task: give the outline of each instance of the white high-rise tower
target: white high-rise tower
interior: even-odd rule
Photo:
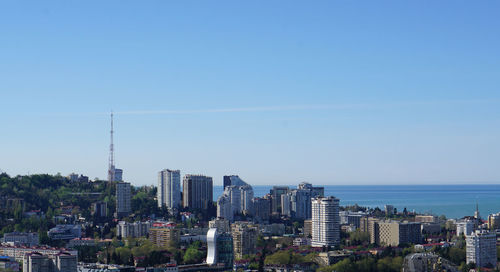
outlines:
[[[312,200],[312,239],[311,244],[313,247],[332,246],[337,246],[340,242],[340,228],[339,205],[339,199],[332,196],[328,197],[319,197]]]
[[[181,204],[180,175],[180,170],[174,170],[166,169],[159,172],[158,179],[158,193],[157,191],[158,207],[166,206],[169,209],[179,208]]]

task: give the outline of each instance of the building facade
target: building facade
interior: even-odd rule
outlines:
[[[180,232],[176,227],[176,223],[166,222],[154,222],[152,226],[149,230],[149,239],[155,246],[162,247],[167,247],[172,246],[176,244],[180,241]]]
[[[10,232],[12,233],[5,233],[3,238],[0,240],[4,243],[8,243],[17,246],[17,245],[30,247],[37,246],[39,243],[39,237],[38,233],[15,232],[14,232]]]
[[[469,264],[473,263],[476,264],[476,267],[490,267],[494,268],[497,264],[497,255],[496,238],[496,234],[492,232],[484,231],[477,230],[466,237],[466,263]]]
[[[339,199],[332,196],[326,198],[322,197],[319,197],[312,200],[312,237],[311,244],[313,247],[332,246],[337,246],[340,242],[340,230],[339,207]]]
[[[204,176],[200,175],[185,175],[183,179],[183,207],[194,209],[199,209],[206,210],[212,205],[213,197],[213,182],[211,177]]]
[[[131,223],[124,221],[119,221],[119,222],[116,228],[116,235],[122,238],[122,239],[131,238],[143,237],[147,235],[152,225],[152,221],[140,222],[141,221]]]
[[[251,254],[256,254],[256,243],[258,232],[257,227],[250,224],[242,223],[234,223],[231,227],[232,231],[233,247],[234,255],[235,259],[241,259],[244,255]]]
[[[130,183],[124,182],[120,182],[116,183],[116,216],[119,218],[124,217],[130,215],[131,211],[131,187]]]
[[[180,170],[174,170],[166,169],[159,172],[158,177],[158,190],[157,195],[158,207],[165,207],[169,209],[177,209],[181,204],[180,174]]]

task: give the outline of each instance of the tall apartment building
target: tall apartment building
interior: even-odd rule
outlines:
[[[205,210],[209,208],[213,200],[213,182],[211,177],[204,176],[200,175],[185,175],[183,179],[183,207],[187,207],[191,209],[201,209]]]
[[[270,217],[271,202],[271,198],[269,197],[257,197],[253,199],[253,207],[254,211],[253,214],[255,219],[259,221],[268,221]]]
[[[389,246],[397,246],[401,244],[410,243],[422,243],[421,227],[421,223],[415,222],[401,222],[390,220],[383,221],[373,222],[377,225],[374,229],[374,236],[376,236],[374,239],[377,244]]]
[[[281,215],[289,217],[291,217],[291,200],[290,202],[291,197],[290,194],[282,194],[281,197]]]
[[[223,193],[217,201],[217,216],[232,221],[234,214],[238,213],[253,214],[253,188],[237,176],[226,176],[224,181],[226,186]]]
[[[231,225],[233,242],[234,257],[237,259],[241,259],[244,255],[251,254],[256,254],[256,243],[258,232],[258,228],[252,225],[243,223],[235,223]]]
[[[332,246],[337,246],[340,242],[340,229],[339,206],[339,199],[332,196],[326,198],[322,197],[319,197],[312,200],[312,237],[311,244],[313,247]]]
[[[286,194],[288,194],[289,190],[289,186],[273,186],[273,187],[270,192],[271,193],[272,201],[272,205],[271,210],[272,214],[277,215],[281,214],[281,195]]]
[[[469,264],[474,263],[478,267],[496,267],[497,263],[496,233],[492,232],[488,232],[483,230],[477,230],[466,237],[466,263]]]
[[[495,213],[497,214],[490,214],[488,217],[488,227],[491,231],[492,230],[500,229],[500,213]]]
[[[300,219],[306,219],[311,218],[311,201],[313,193],[311,189],[296,189],[298,190],[293,190],[289,193],[290,197],[292,217]],[[315,187],[310,187],[313,188]]]
[[[166,247],[174,245],[180,241],[180,232],[176,227],[176,223],[166,222],[155,222],[149,230],[149,239],[155,246],[162,247]]]
[[[96,217],[107,217],[107,203],[103,201],[99,201],[92,204],[92,215]]]
[[[116,183],[116,216],[119,218],[126,216],[128,216],[131,212],[131,187],[130,183],[124,182],[120,182]]]
[[[157,193],[158,207],[165,207],[169,209],[177,209],[181,205],[180,176],[180,170],[174,170],[166,169],[159,172],[158,179],[158,191]]]
[[[474,230],[475,225],[473,221],[471,220],[464,219],[456,223],[456,232],[457,236],[465,235],[466,236],[470,235]]]

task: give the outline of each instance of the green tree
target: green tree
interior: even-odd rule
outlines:
[[[202,252],[195,248],[191,247],[186,250],[186,251],[183,258],[184,263],[189,264],[191,264],[200,263],[204,255]]]

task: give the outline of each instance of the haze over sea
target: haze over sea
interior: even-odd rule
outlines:
[[[383,208],[385,204],[393,205],[398,211],[402,211],[406,207],[408,211],[415,211],[421,213],[429,213],[437,215],[444,215],[448,218],[460,218],[467,215],[473,215],[477,203],[482,217],[487,218],[488,214],[500,212],[500,184],[498,185],[356,185],[352,186],[348,185],[325,185],[325,196],[332,195],[340,199],[340,205],[343,206],[357,204],[361,206]],[[272,186],[253,186],[254,190],[254,196],[259,197],[263,196],[269,192]],[[214,186],[214,201],[222,194],[223,190],[222,186]],[[289,185],[290,188],[296,188],[296,185]]]

